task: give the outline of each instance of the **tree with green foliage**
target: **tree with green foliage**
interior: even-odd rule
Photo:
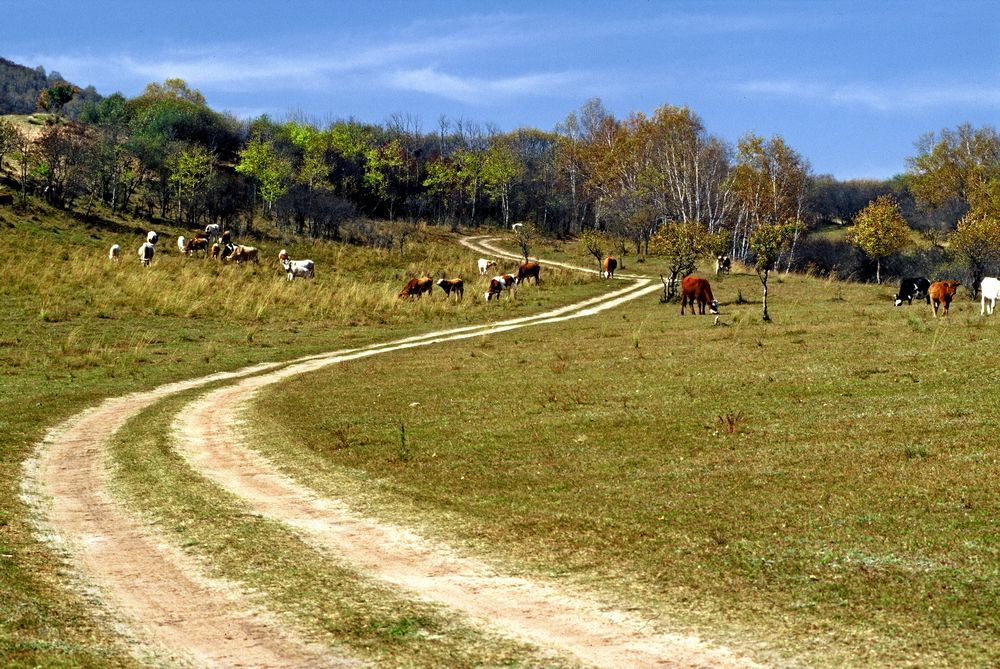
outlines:
[[[994,273],[1000,260],[1000,218],[983,212],[971,212],[960,220],[955,230],[949,238],[949,250],[951,254],[963,260],[967,265],[971,279],[971,290],[974,296],[978,294],[981,281],[988,273]]]
[[[935,206],[944,204],[951,200],[958,200],[966,204],[969,210],[1000,216],[1000,134],[992,127],[975,128],[966,122],[953,130],[944,128],[939,134],[927,133],[917,143],[918,155],[908,159],[910,170],[907,182],[920,203]]]
[[[398,186],[403,180],[407,168],[406,156],[402,147],[397,139],[393,139],[382,145],[373,145],[364,151],[365,161],[364,183],[368,187],[379,203],[385,205],[390,221],[394,220],[395,212],[400,193]]]
[[[763,287],[763,311],[762,320],[768,323],[771,319],[768,308],[768,281],[770,272],[774,269],[779,259],[794,239],[796,228],[801,224],[797,221],[781,223],[763,223],[758,226],[751,235],[749,241],[749,248],[755,256],[754,266]]]
[[[883,195],[868,204],[854,219],[853,226],[847,235],[847,240],[862,250],[868,257],[876,262],[876,282],[881,284],[881,260],[899,251],[909,245],[911,230],[902,214],[898,203],[892,195]]]
[[[38,98],[37,104],[38,108],[58,116],[61,112],[65,105],[69,103],[76,95],[80,93],[80,88],[64,81],[62,81],[42,91]]]
[[[699,221],[687,220],[689,221],[673,221],[660,228],[651,240],[651,249],[654,254],[665,257],[669,278],[664,281],[664,301],[668,301],[676,295],[676,283],[678,278],[682,278],[694,272],[697,268],[698,261],[712,248],[713,237]]]
[[[216,160],[214,155],[204,147],[197,145],[191,145],[171,155],[168,161],[171,171],[169,182],[176,189],[177,211],[177,218],[179,222],[186,219],[182,215],[183,208],[187,210],[186,222],[192,224],[197,221],[199,210],[199,201],[208,190],[215,167]]]
[[[523,166],[510,144],[505,138],[495,138],[483,157],[482,175],[483,191],[486,196],[495,202],[499,203],[501,209],[503,226],[508,227],[510,223],[511,201],[511,189],[513,184],[523,173]]]
[[[292,176],[292,167],[287,158],[278,155],[271,142],[255,137],[240,151],[235,171],[255,180],[254,209],[256,205],[256,195],[258,192],[270,213],[275,200],[286,193]]]

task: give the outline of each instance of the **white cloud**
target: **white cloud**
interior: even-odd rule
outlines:
[[[874,84],[854,82],[842,84],[824,83],[793,80],[754,80],[733,86],[734,90],[745,93],[774,97],[795,99],[851,107],[861,107],[883,112],[915,110],[956,105],[979,107],[994,107],[1000,104],[1000,86],[980,85],[973,86],[952,84],[934,85],[879,86]]]
[[[578,84],[583,78],[581,74],[570,72],[529,74],[520,76],[491,79],[472,77],[461,77],[441,72],[431,66],[419,69],[398,70],[386,76],[384,80],[386,84],[396,88],[426,93],[470,104],[484,104],[504,98],[534,95],[548,95],[559,94],[569,86]]]

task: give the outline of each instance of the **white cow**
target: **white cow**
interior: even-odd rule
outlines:
[[[218,224],[210,224],[205,226],[205,232],[208,237],[210,241],[214,239],[218,239],[221,234],[221,226]]]
[[[992,277],[985,277],[981,283],[981,315],[988,313],[991,316],[994,310],[996,301],[1000,295],[1000,279]],[[990,301],[989,307],[986,306],[986,300]]]
[[[495,261],[489,260],[485,258],[478,258],[478,267],[480,275],[484,276],[488,271],[490,267],[496,267],[497,263]]]
[[[282,265],[287,274],[288,281],[292,281],[297,276],[305,278],[315,278],[315,264],[311,259],[297,260],[291,260],[287,258],[282,260]]]
[[[117,262],[120,260],[120,254],[121,250],[119,244],[113,244],[110,248],[108,256],[110,261]]]
[[[178,236],[177,243],[179,250],[183,253],[185,249],[186,241],[185,237],[182,235],[183,236]]]

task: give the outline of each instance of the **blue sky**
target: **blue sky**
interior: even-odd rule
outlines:
[[[915,141],[924,133],[964,123],[1000,127],[1000,1],[905,2],[591,2],[383,2],[176,1],[85,2],[0,0],[0,57],[56,71],[79,85],[92,84],[103,94],[137,95],[147,83],[177,76],[203,92],[212,107],[246,118],[266,113],[279,120],[295,113],[322,124],[341,117],[381,123],[395,113],[418,118],[424,131],[435,130],[440,116],[511,129],[524,125],[549,130],[595,95],[619,118],[634,110],[649,113],[662,104],[688,105],[702,117],[709,132],[734,142],[745,133],[778,134],[810,161],[814,172],[843,178],[886,177],[904,171]]]

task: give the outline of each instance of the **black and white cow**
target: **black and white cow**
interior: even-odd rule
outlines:
[[[929,280],[923,277],[913,277],[904,279],[901,283],[898,293],[894,296],[895,306],[901,306],[904,300],[912,305],[912,299],[925,299],[928,305],[930,303],[930,299],[928,291],[930,286]]]

